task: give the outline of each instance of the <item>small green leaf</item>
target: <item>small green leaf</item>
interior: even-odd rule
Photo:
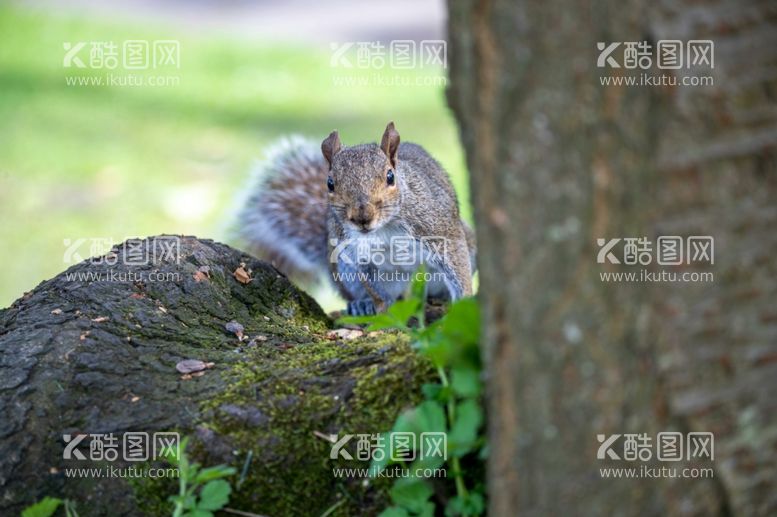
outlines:
[[[196,498],[193,494],[193,492],[196,487],[192,487],[187,491],[187,495],[181,498],[180,495],[177,499],[178,501],[182,501],[182,508],[189,510],[195,509],[196,505]]]
[[[417,348],[424,355],[430,358],[436,367],[443,367],[449,364],[453,349],[454,343],[442,333],[440,323],[446,318],[445,317],[424,328],[420,333],[419,340],[423,344]]]
[[[444,456],[441,454],[426,454],[422,457],[419,457],[412,463],[410,468],[411,472],[423,473],[427,471],[431,472],[435,469],[442,467],[445,462]]]
[[[405,326],[399,322],[393,315],[386,313],[379,314],[366,316],[346,316],[339,318],[336,322],[337,325],[368,325],[365,329],[367,331],[381,330],[398,328],[401,329]]]
[[[446,421],[445,412],[442,405],[436,401],[424,401],[416,408],[414,413],[415,421],[415,432],[445,432],[446,428]]]
[[[440,400],[440,395],[443,389],[442,385],[438,383],[426,383],[422,385],[422,392],[426,399],[435,400]]]
[[[217,466],[205,468],[199,471],[194,480],[194,483],[199,484],[205,483],[209,481],[233,475],[236,471],[234,468],[223,465],[219,465]]]
[[[408,512],[404,509],[396,506],[392,506],[387,508],[380,513],[378,517],[409,517]]]
[[[445,515],[449,517],[458,516],[477,516],[482,514],[485,509],[485,502],[482,494],[473,491],[464,496],[456,496],[449,500],[445,510]]]
[[[470,399],[456,405],[456,418],[452,425],[451,430],[448,436],[448,441],[450,449],[455,456],[462,456],[471,450],[477,440],[478,430],[482,423],[483,417],[481,408],[474,399]]]
[[[213,513],[210,511],[202,509],[197,508],[184,514],[183,517],[213,517]]]
[[[426,285],[426,276],[425,274],[426,270],[424,265],[422,264],[413,277],[410,288],[410,297],[422,304],[425,303]]]
[[[193,483],[199,473],[200,469],[200,464],[196,463],[188,464],[188,457],[184,455],[181,459],[181,466],[188,465],[186,469],[186,480]]]
[[[414,433],[416,437],[416,445],[417,449],[421,447],[421,434],[431,432],[444,433],[446,429],[446,421],[445,412],[442,405],[438,401],[428,400],[418,406],[404,412],[398,417],[392,430],[385,440],[387,449],[394,433]],[[442,456],[430,455],[416,460],[413,464],[413,471],[417,468],[424,469],[433,469],[441,466],[444,462]]]
[[[229,483],[220,479],[209,482],[201,489],[199,501],[197,504],[197,510],[216,510],[220,509],[228,503],[231,490]]]
[[[388,313],[395,318],[396,324],[402,326],[396,328],[406,327],[409,319],[416,314],[419,308],[420,301],[411,298],[411,299],[400,300],[391,305],[388,310]]]
[[[402,478],[397,480],[390,490],[390,495],[393,502],[399,506],[413,513],[420,513],[424,508],[425,504],[434,492],[426,481],[418,478]]]
[[[410,432],[414,430],[415,412],[419,408],[415,407],[404,411],[397,418],[391,432],[386,436],[388,442],[391,438],[391,433],[398,432]]]
[[[438,401],[428,400],[415,407],[401,413],[395,422],[392,432],[412,432],[416,433],[427,432],[444,432],[446,429],[446,419],[444,410],[442,406]]]
[[[465,344],[475,345],[479,342],[480,336],[480,317],[479,306],[477,302],[474,298],[463,298],[451,304],[446,315],[441,321],[442,332],[447,336],[457,342]]]
[[[418,512],[418,517],[434,517],[436,508],[436,506],[432,501],[427,501],[424,505],[421,511]]]
[[[50,517],[63,502],[61,499],[47,496],[41,500],[34,504],[24,509],[22,513],[22,517]]]
[[[476,397],[480,394],[481,388],[481,384],[478,370],[473,368],[459,367],[454,367],[451,372],[451,387],[456,394],[463,397]]]

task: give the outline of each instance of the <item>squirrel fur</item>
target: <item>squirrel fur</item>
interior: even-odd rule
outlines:
[[[337,130],[333,132],[319,145],[298,137],[284,139],[270,153],[258,172],[257,180],[240,210],[238,232],[251,251],[291,277],[313,279],[328,275],[348,303],[347,312],[355,316],[382,312],[404,294],[413,275],[422,263],[427,268],[427,298],[452,300],[471,295],[475,253],[474,234],[460,218],[457,197],[446,172],[421,146],[401,141],[394,123],[389,122],[380,143],[342,146]]]

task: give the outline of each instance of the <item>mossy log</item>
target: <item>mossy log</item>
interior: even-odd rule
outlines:
[[[372,514],[386,505],[385,483],[333,477],[334,460],[329,460],[330,443],[316,436],[387,431],[398,413],[420,399],[420,387],[433,372],[400,335],[389,333],[349,340],[327,338],[332,323],[316,303],[271,266],[223,244],[181,236],[179,255],[152,260],[146,265],[129,265],[124,259],[127,242],[113,250],[116,264],[83,262],[33,289],[0,314],[0,515],[10,515],[47,495],[75,500],[80,515],[169,515],[172,507],[166,498],[177,491],[176,479],[67,477],[67,468],[104,467],[105,463],[63,458],[65,435],[173,431],[189,437],[192,459],[206,466],[225,463],[237,468],[229,507],[264,515],[317,515],[337,504],[337,514]],[[177,363],[188,358],[215,364],[200,374],[186,375],[176,370]],[[246,284],[233,274],[243,263],[251,278]],[[243,338],[225,327],[232,320],[243,326]],[[140,247],[153,258],[154,239],[146,239]],[[129,465],[117,460],[109,465],[120,467]],[[354,460],[348,466],[367,466]]]

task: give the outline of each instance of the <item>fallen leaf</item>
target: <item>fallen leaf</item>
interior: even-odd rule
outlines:
[[[364,335],[364,331],[356,329],[340,328],[327,332],[326,337],[331,340],[343,339],[348,340],[352,340],[360,337]]]
[[[245,284],[249,283],[252,279],[249,272],[245,269],[243,263],[233,272],[233,276],[234,276],[238,282]]]
[[[193,276],[196,282],[199,282],[210,279],[210,267],[205,265],[200,266]]]
[[[101,316],[91,319],[92,322],[99,323],[104,322],[109,320],[109,318],[105,316]]]
[[[62,314],[62,310],[59,308],[52,310],[51,313],[53,315],[57,315]]]
[[[176,369],[181,373],[187,374],[204,370],[215,366],[215,363],[211,362],[206,362],[198,360],[192,359],[188,359],[180,361],[176,365]]]
[[[83,341],[85,340],[88,335],[89,337],[90,331],[86,331],[80,335],[80,340]]]

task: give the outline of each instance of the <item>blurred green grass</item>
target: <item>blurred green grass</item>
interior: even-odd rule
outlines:
[[[226,232],[236,195],[245,187],[250,166],[277,137],[294,132],[320,139],[337,127],[345,144],[378,140],[387,121],[394,120],[404,140],[423,144],[448,170],[461,197],[464,217],[470,219],[464,162],[454,122],[444,100],[444,85],[430,85],[444,70],[368,70],[331,68],[329,48],[280,46],[213,35],[200,35],[166,27],[107,22],[7,7],[0,7],[0,253],[0,308],[8,305],[26,291],[70,266],[63,261],[64,239],[109,238],[118,243],[128,237],[168,233],[192,234],[236,244]],[[180,40],[180,69],[158,71],[152,75],[178,75],[178,86],[67,86],[66,76],[104,76],[105,70],[63,68],[63,42],[106,41],[122,44],[123,40]],[[399,84],[373,84],[371,78],[375,73],[386,74]],[[348,73],[354,85],[337,85],[335,77]],[[119,65],[115,74],[127,74]]]

